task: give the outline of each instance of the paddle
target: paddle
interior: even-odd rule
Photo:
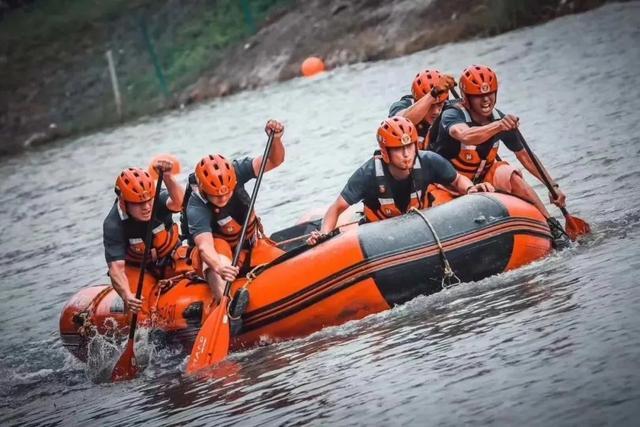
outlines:
[[[190,374],[215,364],[225,359],[229,351],[230,333],[228,310],[230,299],[231,282],[227,281],[224,290],[222,298],[218,305],[208,316],[197,336],[185,371]],[[236,266],[241,252],[249,222],[253,211],[258,192],[264,172],[275,133],[272,130],[269,134],[256,182],[253,189],[247,214],[244,221],[238,243],[235,248],[232,265]]]
[[[570,215],[566,208],[560,206],[560,209],[565,218],[565,232],[570,239],[575,241],[578,237],[587,234],[591,231],[589,224],[580,218]],[[546,174],[539,160],[532,151],[519,129],[516,129],[516,133],[528,154],[532,160],[545,185],[555,200],[558,196],[558,195],[551,183],[549,178]]]
[[[562,207],[560,209],[566,220],[565,227],[565,231],[567,235],[571,240],[575,240],[580,236],[590,233],[591,229],[588,223],[580,218],[570,215],[566,208]],[[558,196],[557,194],[539,160],[535,155],[521,133],[519,129],[516,129],[515,132],[535,166],[545,185],[555,200]],[[451,88],[451,92],[455,99],[461,99],[455,88]]]
[[[112,372],[112,381],[120,381],[134,379],[137,375],[138,370],[134,350],[134,337],[137,324],[137,313],[134,313],[131,319],[128,340],[124,351],[115,366]],[[144,277],[152,243],[152,223],[157,211],[159,196],[162,184],[162,173],[158,173],[154,200],[152,205],[151,218],[147,227],[144,243],[145,245],[136,292],[136,298],[140,300],[142,292]]]

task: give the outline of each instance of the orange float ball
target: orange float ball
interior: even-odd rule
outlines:
[[[322,59],[317,57],[309,57],[304,60],[301,66],[302,75],[306,77],[310,77],[319,73],[325,71],[325,65]]]

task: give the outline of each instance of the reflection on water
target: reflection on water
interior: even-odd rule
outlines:
[[[2,190],[0,194],[0,275],[3,292],[0,314],[3,336],[0,355],[0,424],[126,424],[142,423],[242,425],[283,424],[484,424],[517,425],[633,424],[640,399],[640,294],[634,274],[639,270],[640,209],[637,204],[640,107],[637,46],[640,3],[611,4],[602,9],[489,39],[455,44],[394,60],[342,68],[315,80],[296,80],[221,100],[180,113],[174,113],[9,158],[1,161]],[[202,378],[183,377],[185,357],[178,349],[160,349],[141,343],[148,367],[138,380],[121,384],[95,384],[111,353],[106,345],[96,363],[83,366],[64,351],[57,335],[57,319],[64,302],[83,285],[105,281],[100,225],[112,202],[114,176],[124,166],[143,165],[157,152],[170,152],[182,159],[185,171],[206,152],[220,152],[230,157],[261,153],[266,139],[262,128],[269,117],[285,120],[286,163],[265,178],[257,206],[268,231],[287,226],[311,207],[323,207],[333,200],[352,171],[368,157],[375,145],[374,133],[389,104],[407,91],[414,73],[425,66],[437,66],[455,74],[471,62],[488,63],[498,71],[501,82],[499,108],[520,115],[524,134],[569,196],[569,210],[590,221],[595,233],[580,245],[519,270],[414,300],[403,306],[300,339],[239,352]]]

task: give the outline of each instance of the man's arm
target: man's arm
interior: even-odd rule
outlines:
[[[398,111],[395,115],[402,116],[410,120],[414,125],[418,125],[424,118],[433,104],[438,101],[429,93],[414,103],[410,106],[402,110]]]
[[[489,183],[485,182],[474,185],[470,179],[463,175],[458,173],[455,179],[450,185],[456,192],[462,195],[467,194],[479,192],[494,192],[495,190],[493,186]]]
[[[422,98],[418,100],[412,105],[396,113],[410,120],[415,125],[419,124],[425,117],[432,106],[439,102],[444,102],[448,97],[448,92],[456,86],[455,79],[449,75],[441,75],[429,92],[425,94]],[[443,100],[442,97],[443,94],[447,94]]]
[[[184,188],[177,183],[172,173],[172,169],[174,165],[172,161],[164,159],[159,159],[151,166],[159,173],[163,173],[163,180],[169,194],[169,196],[166,202],[166,207],[172,212],[181,212],[184,195]]]
[[[475,192],[491,192],[496,191],[490,183],[481,183],[474,186],[470,179],[463,175],[457,172],[450,162],[439,155],[434,153],[424,154],[425,158],[430,160],[430,168],[435,172],[435,182],[450,188],[462,195]]]
[[[265,168],[265,172],[274,169],[284,162],[285,156],[285,149],[282,141],[282,137],[284,130],[284,125],[276,120],[269,120],[264,128],[268,135],[272,130],[274,133],[273,142]],[[253,159],[252,164],[255,176],[258,175],[262,161],[262,154]]]
[[[229,262],[226,261],[226,257],[221,257],[215,249],[213,237],[212,233],[205,232],[194,236],[194,241],[199,252],[202,262],[208,266],[221,276],[225,281],[234,281],[239,271],[238,267],[231,266]]]
[[[522,150],[515,152],[516,157],[525,168],[529,172],[534,176],[541,182],[544,182],[542,177],[535,166],[535,165],[526,150],[522,149]]]
[[[449,127],[449,135],[456,140],[466,145],[479,145],[487,141],[500,132],[504,132],[516,129],[518,126],[518,118],[512,115],[506,115],[501,120],[495,121],[483,126],[475,126],[471,127],[464,123],[460,123],[454,124]]]
[[[533,161],[524,148],[514,153],[516,157],[525,168],[529,172],[534,176],[541,182],[544,183],[544,178],[540,174]],[[556,199],[553,199],[552,195],[549,196],[550,201],[560,207],[564,207],[566,204],[566,196],[560,189],[557,183],[555,183],[546,169],[542,164],[540,164],[541,170],[542,168],[544,174],[548,177],[549,181],[554,188],[558,196]]]
[[[338,197],[332,204],[328,209],[323,218],[322,225],[320,231],[321,234],[325,234],[335,229],[338,219],[341,213],[345,211],[350,205],[340,194]]]
[[[314,245],[318,243],[323,236],[335,229],[340,214],[346,210],[351,205],[340,195],[328,209],[323,218],[321,229],[318,231],[312,231],[309,238],[305,241],[309,245]]]
[[[184,198],[185,188],[176,181],[174,176],[169,172],[163,174],[163,180],[166,186],[169,196],[167,201],[166,206],[171,212],[180,212],[182,209],[183,200]]]
[[[131,291],[128,279],[125,273],[125,260],[119,260],[108,263],[108,272],[113,288],[123,300],[127,309],[135,313],[139,312],[142,306],[142,301],[136,298],[134,293]]]

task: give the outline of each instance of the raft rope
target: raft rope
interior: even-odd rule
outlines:
[[[441,282],[442,289],[447,289],[457,285],[462,282],[452,269],[446,255],[440,240],[434,228],[430,222],[421,211],[414,207],[409,208],[409,213],[414,213],[420,216],[427,226],[432,234],[439,249],[443,272],[443,276]]]
[[[94,314],[95,309],[98,303],[110,292],[112,288],[111,286],[108,286],[103,289],[94,297],[89,306],[74,316],[78,319],[82,321],[82,325],[78,327],[78,332],[81,336],[88,337],[91,335],[94,330],[94,326],[91,320]]]
[[[264,264],[259,264],[252,268],[245,276],[247,280],[240,289],[247,288],[257,276],[260,270],[265,267],[269,263],[262,263]],[[233,298],[229,302],[227,308],[228,316],[230,320],[237,320],[241,318],[242,314],[235,317],[231,315],[231,305],[234,299]]]

